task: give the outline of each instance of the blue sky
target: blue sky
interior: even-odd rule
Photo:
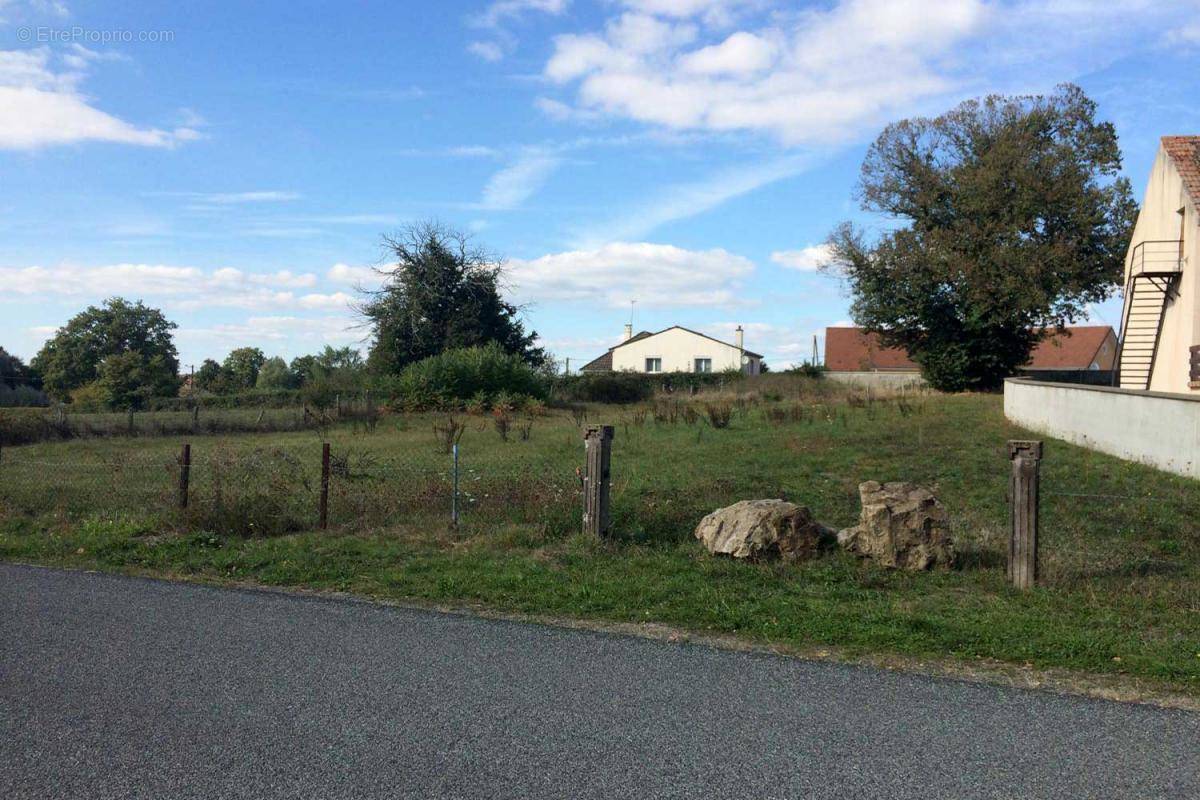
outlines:
[[[848,319],[848,301],[836,280],[814,271],[825,235],[843,218],[882,227],[858,211],[852,194],[865,147],[889,120],[939,111],[979,93],[1048,91],[1061,81],[1079,82],[1117,126],[1136,193],[1142,191],[1160,134],[1200,133],[1200,2],[1137,0],[835,0],[775,4],[762,0],[508,0],[431,3],[166,3],[0,0],[0,344],[25,358],[82,306],[116,294],[158,305],[180,326],[176,340],[185,366],[247,344],[287,357],[364,339],[348,306],[381,257],[380,235],[427,217],[464,230],[510,262],[510,292],[550,350],[579,364],[617,340],[635,299],[635,327],[655,329],[679,323],[727,338],[736,323],[747,326],[746,344],[779,367],[807,357],[814,334]],[[1116,323],[1120,307],[1111,302],[1094,310],[1095,320]]]

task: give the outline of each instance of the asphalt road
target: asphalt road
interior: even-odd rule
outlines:
[[[479,798],[1034,798],[1179,798],[1200,796],[1200,715],[693,646],[342,601],[0,565],[0,798]]]

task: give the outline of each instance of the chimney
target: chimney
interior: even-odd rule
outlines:
[[[624,326],[624,330],[623,341],[629,341],[632,337],[632,324],[627,322]]]
[[[742,326],[739,324],[735,330],[735,345],[740,350],[744,350],[744,332]]]

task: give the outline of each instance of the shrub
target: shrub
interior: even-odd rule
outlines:
[[[534,368],[525,363],[520,356],[508,353],[494,342],[483,346],[450,350],[409,365],[387,387],[397,403],[411,409],[421,409],[440,406],[494,405],[498,402],[511,407],[522,405],[527,398],[545,399],[548,389],[546,379]]]
[[[622,372],[589,373],[557,377],[556,386],[559,399],[569,402],[590,402],[612,404],[627,404],[640,402],[650,399],[657,392],[668,394],[695,394],[702,389],[723,387],[743,381],[745,377],[737,369],[716,373],[699,373],[677,372],[653,374]]]
[[[29,385],[18,385],[12,388],[6,384],[0,383],[0,407],[44,407],[49,405],[49,399],[45,393]]]
[[[639,402],[649,399],[653,394],[655,385],[644,376],[632,373],[611,372],[587,374],[565,380],[562,385],[565,398],[570,401],[615,404],[627,404]]]
[[[72,410],[83,412],[94,412],[107,409],[110,397],[109,393],[99,381],[93,381],[74,390],[70,393],[70,403]]]

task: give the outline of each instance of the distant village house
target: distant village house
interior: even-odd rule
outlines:
[[[743,327],[737,326],[734,343],[728,343],[678,325],[653,333],[646,331],[633,334],[631,325],[625,325],[623,341],[581,368],[584,373],[626,371],[652,374],[656,373],[685,372],[704,373],[737,370],[749,375],[760,374],[763,356],[745,349]]]

